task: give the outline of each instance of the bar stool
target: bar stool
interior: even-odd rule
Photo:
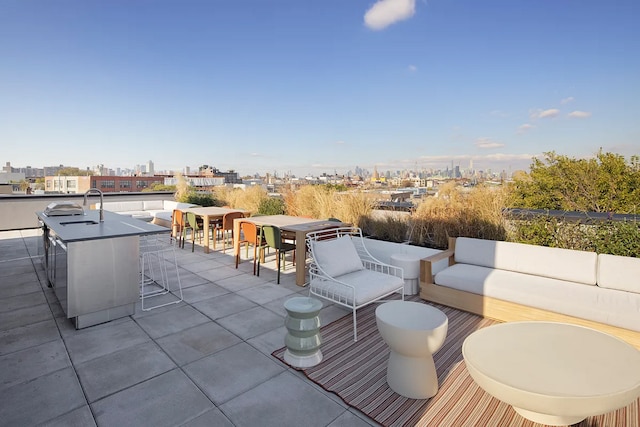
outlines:
[[[154,234],[156,235],[140,236],[140,294],[142,310],[147,311],[183,301],[183,296],[174,244],[166,243],[166,239],[161,239],[166,235],[162,234]],[[171,294],[166,298],[161,298],[158,304],[150,306],[145,304],[145,300],[154,297],[161,296]],[[175,273],[175,281],[173,275],[170,280],[170,271]],[[166,266],[173,264],[169,270]],[[172,283],[174,285],[173,292],[171,288]]]

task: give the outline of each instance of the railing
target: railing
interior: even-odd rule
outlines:
[[[38,228],[38,221],[35,212],[42,211],[52,202],[67,200],[73,201],[80,205],[83,205],[83,194],[49,194],[47,195],[0,195],[0,231],[14,230],[34,228]],[[135,193],[104,193],[105,202],[122,201],[161,200],[174,200],[174,194],[171,192],[139,192]],[[91,205],[96,204],[92,200]],[[88,205],[85,209],[89,209]]]
[[[543,216],[561,218],[570,222],[579,222],[587,224],[591,223],[595,223],[603,221],[625,221],[640,222],[640,215],[632,214],[618,214],[602,212],[584,212],[538,209],[527,209],[513,208],[511,209],[504,209],[503,212],[507,217],[514,219],[531,219]]]

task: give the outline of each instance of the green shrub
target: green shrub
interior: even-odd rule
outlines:
[[[276,215],[285,213],[285,205],[284,201],[278,198],[268,198],[262,200],[259,205],[258,210],[258,214],[269,215]]]
[[[179,202],[195,204],[201,206],[206,207],[213,206],[217,206],[217,202],[213,195],[209,193],[204,193],[188,192],[178,199]]]
[[[509,241],[545,246],[587,251],[625,256],[640,257],[640,224],[629,221],[581,222],[567,221],[562,217],[539,216],[533,219],[521,220],[515,220],[511,222]]]
[[[407,241],[408,232],[409,228],[407,219],[396,216],[389,216],[379,219],[374,219],[370,217],[364,218],[360,221],[361,227],[364,234],[379,240],[401,243]]]

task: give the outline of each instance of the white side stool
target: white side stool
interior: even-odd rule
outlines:
[[[432,355],[441,348],[445,340],[448,328],[448,317],[440,310],[427,304],[405,301],[392,301],[380,305],[376,310],[376,323],[381,336],[390,348],[390,353],[387,368],[387,383],[393,391],[405,397],[416,399],[426,399],[435,395],[438,390],[438,379],[434,361]]]
[[[390,258],[390,264],[397,267],[401,267],[403,270],[403,276],[405,281],[404,292],[405,295],[415,295],[419,293],[420,258],[407,254],[393,254]]]

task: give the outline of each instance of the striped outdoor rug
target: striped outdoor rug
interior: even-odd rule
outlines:
[[[302,370],[307,377],[325,389],[338,395],[349,405],[356,408],[384,426],[540,426],[517,414],[510,406],[492,397],[477,386],[466,370],[461,351],[463,340],[475,330],[497,323],[492,320],[437,304],[431,304],[444,312],[449,318],[448,334],[444,345],[434,356],[440,386],[438,394],[431,399],[419,400],[405,398],[393,392],[386,383],[386,364],[389,352],[388,348],[378,333],[375,318],[375,304],[358,311],[358,341],[353,343],[352,316],[348,315],[321,328],[323,361],[319,365]],[[628,406],[607,414],[589,418],[576,425],[581,427],[614,426],[640,427],[640,398]],[[273,352],[273,356],[283,361],[283,348]],[[425,302],[416,297],[408,300]]]

